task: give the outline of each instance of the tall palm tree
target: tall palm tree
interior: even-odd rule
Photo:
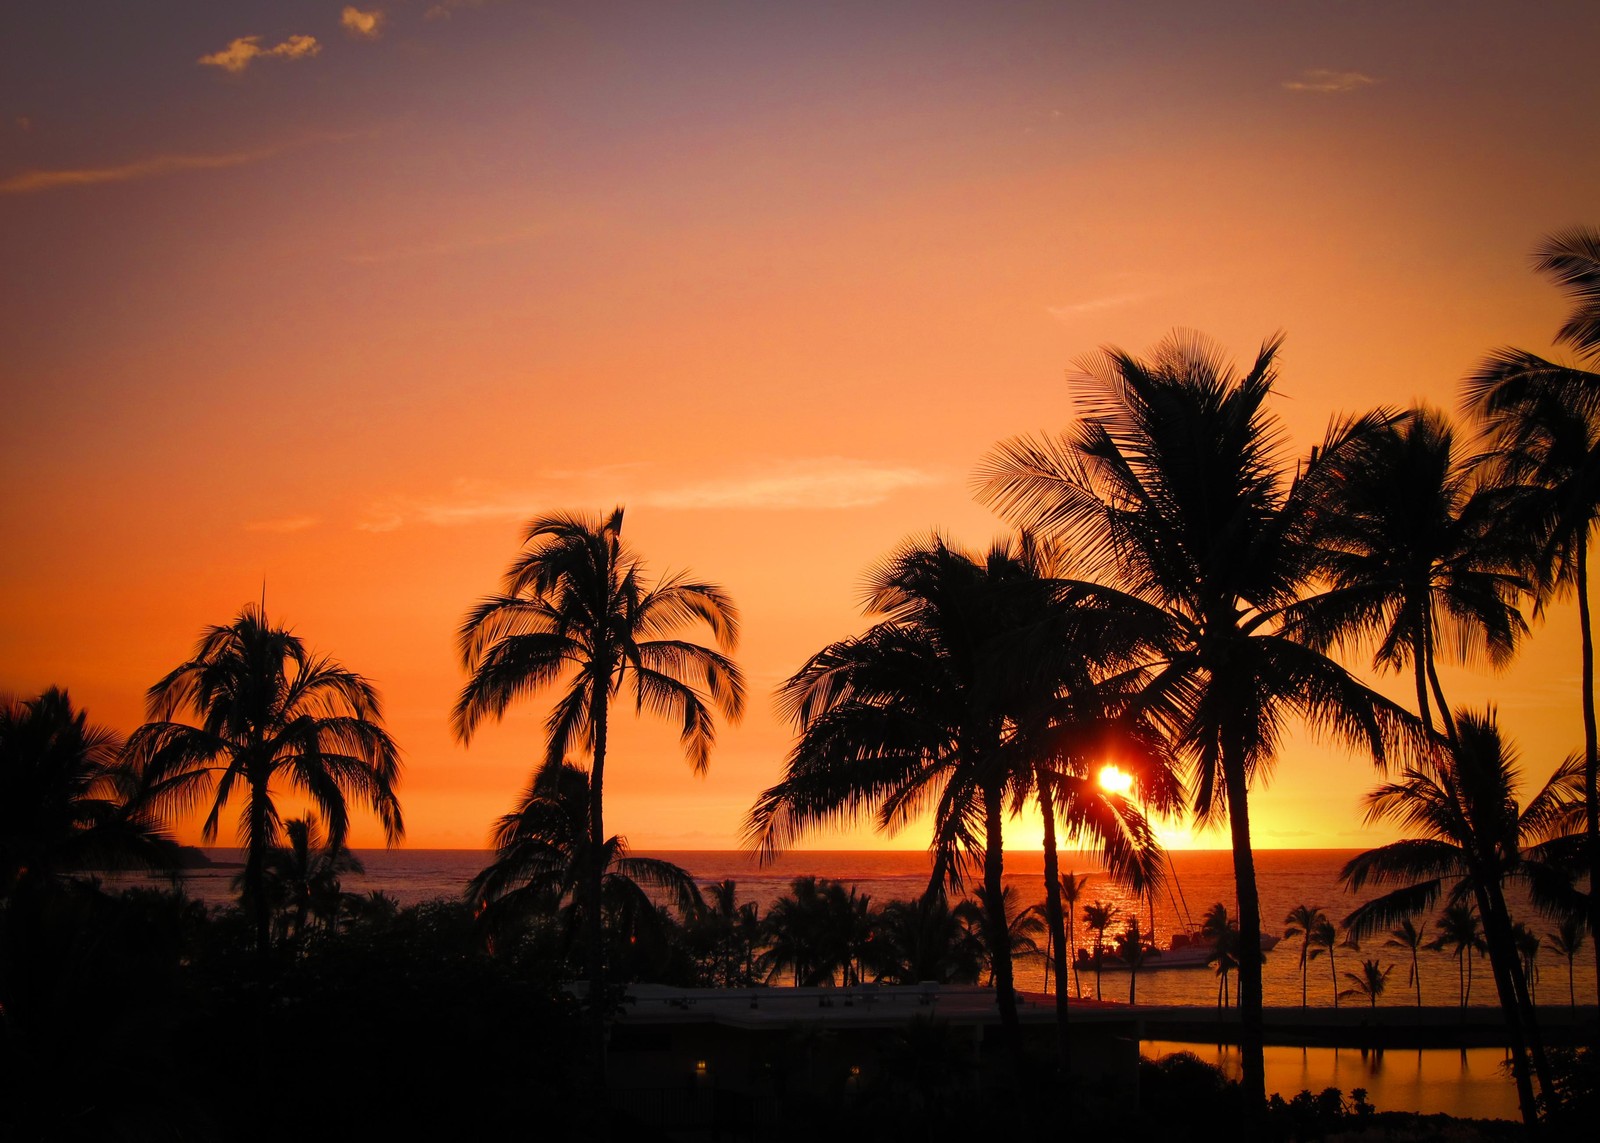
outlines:
[[[237,833],[246,857],[241,902],[254,922],[258,952],[265,957],[269,946],[271,905],[266,890],[267,863],[272,850],[282,844],[282,828],[274,798],[285,787],[309,799],[327,825],[329,846],[342,846],[348,833],[350,799],[374,811],[391,846],[405,831],[395,788],[400,772],[399,750],[383,726],[378,693],[368,680],[326,656],[315,654],[289,628],[272,625],[261,606],[246,605],[231,623],[204,631],[191,658],[150,687],[147,698],[148,720],[129,740],[129,754],[143,773],[155,805],[185,809],[210,801],[201,836],[214,840],[224,808],[237,791],[243,795]],[[175,721],[186,712],[195,723]]]
[[[1488,355],[1465,381],[1463,404],[1478,420],[1491,449],[1485,460],[1494,480],[1517,495],[1508,520],[1520,529],[1527,547],[1541,611],[1547,601],[1576,594],[1580,640],[1580,698],[1584,727],[1585,864],[1589,872],[1587,918],[1590,937],[1600,944],[1600,737],[1595,698],[1595,653],[1588,571],[1590,541],[1600,521],[1600,373],[1551,361],[1519,348],[1501,348]],[[1600,275],[1600,232],[1579,227],[1548,237],[1535,254],[1535,268],[1551,276],[1574,297],[1575,309],[1557,335],[1558,343],[1572,345],[1587,362],[1600,361],[1600,305],[1595,298]],[[1596,981],[1600,988],[1600,957],[1596,957]]]
[[[1351,987],[1342,990],[1337,994],[1342,998],[1349,998],[1361,996],[1368,998],[1370,1007],[1375,1008],[1377,999],[1385,991],[1388,978],[1394,966],[1381,966],[1376,958],[1369,958],[1362,961],[1362,971],[1358,973],[1347,971],[1344,975],[1351,983]]]
[[[1482,935],[1482,927],[1476,905],[1463,901],[1447,905],[1438,918],[1438,935],[1429,946],[1436,950],[1451,949],[1458,960],[1458,1002],[1464,1009],[1469,1003],[1472,978],[1472,960],[1474,955],[1484,952],[1486,948]]]
[[[1546,935],[1546,943],[1551,950],[1564,958],[1568,964],[1569,986],[1569,1005],[1575,1008],[1575,990],[1573,980],[1574,959],[1581,950],[1587,936],[1583,917],[1574,914],[1562,917],[1559,921],[1557,931]]]
[[[1421,754],[1396,781],[1384,783],[1367,795],[1367,822],[1395,820],[1417,835],[1361,854],[1346,864],[1341,874],[1348,888],[1357,892],[1367,884],[1401,886],[1358,907],[1344,922],[1358,938],[1433,906],[1448,885],[1451,904],[1473,902],[1482,920],[1489,959],[1507,1028],[1525,1121],[1532,1128],[1538,1117],[1528,1070],[1530,1058],[1545,1091],[1552,1088],[1525,977],[1517,955],[1503,887],[1509,878],[1530,876],[1526,848],[1548,838],[1566,820],[1568,807],[1579,798],[1581,775],[1568,763],[1520,810],[1517,802],[1518,772],[1513,750],[1501,738],[1492,715],[1457,714],[1457,746]]]
[[[1326,914],[1320,907],[1303,903],[1294,907],[1285,917],[1284,939],[1300,938],[1301,946],[1298,963],[1302,978],[1302,1008],[1307,1007],[1307,981],[1312,942],[1316,927],[1327,922]]]
[[[1336,644],[1372,644],[1376,669],[1412,670],[1419,713],[1426,732],[1433,734],[1435,710],[1447,736],[1455,731],[1435,666],[1442,653],[1466,661],[1485,656],[1495,668],[1508,665],[1527,627],[1517,605],[1529,582],[1517,572],[1524,558],[1518,545],[1510,542],[1501,515],[1503,493],[1476,486],[1475,468],[1458,455],[1452,425],[1436,410],[1417,408],[1362,435],[1335,465],[1332,511],[1321,516],[1317,542],[1330,588],[1297,611],[1296,633],[1320,649]]]
[[[622,540],[623,510],[619,507],[603,519],[565,513],[536,517],[524,529],[524,547],[505,572],[500,593],[481,600],[464,619],[459,633],[462,662],[470,676],[453,709],[456,738],[467,743],[485,718],[500,719],[513,701],[549,686],[565,686],[546,721],[545,767],[558,766],[576,746],[590,752],[588,844],[596,852],[605,845],[603,794],[611,704],[625,688],[632,690],[636,712],[647,711],[680,722],[680,742],[695,773],[704,773],[715,738],[714,711],[733,722],[743,714],[744,688],[741,672],[725,654],[737,643],[739,615],[722,588],[676,573],[648,583],[642,562]],[[604,1068],[605,973],[601,909],[603,864],[588,862],[584,893],[592,1046],[597,1068]],[[720,651],[674,635],[695,623],[708,629]]]
[[[1102,971],[1104,956],[1105,932],[1114,922],[1119,912],[1116,906],[1097,900],[1083,907],[1083,918],[1085,923],[1095,934],[1093,957],[1093,965],[1095,972],[1095,1000],[1102,1000]]]
[[[1266,342],[1249,370],[1241,376],[1213,346],[1196,336],[1177,335],[1160,344],[1147,361],[1109,349],[1080,375],[1080,425],[1064,437],[1014,440],[1001,446],[983,477],[983,496],[1009,519],[1064,540],[1086,589],[1156,613],[1165,625],[1162,653],[1144,665],[1140,702],[1170,726],[1194,775],[1194,811],[1204,823],[1228,818],[1232,836],[1243,954],[1240,963],[1241,1052],[1245,1092],[1252,1106],[1265,1101],[1259,904],[1248,807],[1248,789],[1268,774],[1289,719],[1296,717],[1382,758],[1407,716],[1313,647],[1293,637],[1289,622],[1316,582],[1316,526],[1328,503],[1333,464],[1360,435],[1386,420],[1378,413],[1333,427],[1319,449],[1297,467],[1287,462],[1280,425],[1265,409],[1274,384],[1278,337]]]
[[[1419,927],[1410,917],[1406,917],[1391,929],[1384,947],[1404,950],[1410,958],[1407,983],[1415,987],[1417,1008],[1422,1008],[1419,954],[1420,950],[1428,946],[1426,921]]]
[[[863,635],[831,644],[818,652],[779,689],[780,703],[800,733],[779,782],[762,793],[747,819],[747,838],[767,858],[810,829],[870,816],[889,833],[923,810],[933,811],[933,883],[959,889],[971,866],[979,866],[988,945],[1006,1049],[1020,1068],[1021,1040],[1003,892],[1003,822],[1017,784],[1034,780],[1034,760],[1026,751],[1033,739],[1016,733],[1057,690],[1046,672],[1029,685],[1016,664],[1016,635],[1036,625],[1058,593],[1016,543],[999,542],[983,557],[967,553],[936,536],[906,543],[868,577],[867,610],[883,617]]]
[[[175,864],[176,847],[147,801],[141,799],[137,775],[122,761],[122,741],[114,732],[88,722],[86,711],[74,708],[67,691],[52,687],[29,699],[0,695],[0,903],[4,903],[26,881],[42,884],[76,871],[117,868],[158,868]]]

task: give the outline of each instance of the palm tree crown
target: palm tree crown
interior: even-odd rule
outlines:
[[[329,846],[343,846],[349,827],[349,798],[374,811],[390,844],[399,842],[405,830],[395,789],[400,773],[399,750],[383,726],[379,698],[371,682],[327,657],[313,653],[288,628],[273,626],[259,606],[246,605],[232,623],[207,629],[191,657],[148,690],[148,721],[130,739],[129,752],[143,770],[156,804],[185,809],[210,801],[201,836],[214,840],[224,808],[236,792],[244,796],[237,832],[246,856],[242,899],[256,922],[258,947],[266,951],[270,908],[264,882],[268,854],[282,843],[281,824],[274,801],[275,787],[285,786],[310,800],[326,823]],[[173,720],[182,711],[193,715],[193,724]]]

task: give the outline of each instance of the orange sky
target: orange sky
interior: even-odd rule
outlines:
[[[1547,352],[1565,301],[1527,268],[1542,234],[1600,220],[1593,4],[880,4],[418,3],[26,5],[0,11],[0,467],[0,691],[66,685],[94,718],[127,732],[140,722],[143,690],[266,585],[270,613],[379,684],[408,765],[401,791],[412,846],[477,846],[518,793],[540,749],[541,702],[458,747],[445,717],[462,682],[452,635],[466,607],[495,584],[530,513],[628,505],[628,538],[660,570],[688,567],[727,586],[744,612],[752,713],[721,740],[704,781],[690,775],[668,730],[619,724],[607,784],[608,823],[641,849],[733,847],[748,805],[777,775],[790,735],[771,713],[770,690],[820,645],[858,629],[860,573],[908,534],[936,526],[979,546],[1001,528],[969,495],[971,470],[999,438],[1067,423],[1066,368],[1102,343],[1143,350],[1177,325],[1203,330],[1244,357],[1277,328],[1288,330],[1280,411],[1302,446],[1337,412],[1420,398],[1453,407],[1455,381],[1496,344]],[[1499,702],[1503,726],[1541,775],[1580,740],[1571,615],[1558,608],[1507,676],[1447,675],[1454,702]],[[1370,765],[1296,742],[1254,807],[1260,845],[1353,847],[1384,839],[1358,822]],[[884,843],[865,834],[817,836],[820,849]]]

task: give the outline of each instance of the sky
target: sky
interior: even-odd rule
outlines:
[[[128,733],[143,720],[144,691],[250,600],[379,686],[407,765],[400,791],[412,847],[479,847],[540,760],[545,699],[531,699],[462,747],[447,720],[463,679],[454,633],[470,605],[494,589],[534,513],[627,509],[625,535],[656,573],[686,569],[725,586],[742,610],[750,712],[720,734],[706,777],[692,775],[669,729],[620,717],[607,767],[607,822],[638,850],[734,848],[758,792],[778,779],[791,738],[771,691],[822,645],[862,630],[861,576],[905,537],[933,529],[980,548],[1005,528],[972,494],[973,471],[999,440],[1070,425],[1074,365],[1105,344],[1141,352],[1178,327],[1202,331],[1244,361],[1275,331],[1287,331],[1276,409],[1297,448],[1309,447],[1333,416],[1419,400],[1454,409],[1459,379],[1494,346],[1550,349],[1567,303],[1528,263],[1542,235],[1600,221],[1599,9],[1588,0],[1544,3],[557,3],[427,0],[85,3],[21,1],[0,12],[0,691],[23,695],[61,684],[96,721]],[[1581,740],[1573,611],[1554,606],[1510,671],[1448,670],[1453,703],[1492,704],[1539,780]],[[1372,762],[1297,737],[1251,805],[1258,846],[1353,848],[1390,840],[1359,816]],[[886,839],[862,828],[816,835],[812,848],[923,847],[918,825]],[[1226,846],[1175,821],[1162,831],[1171,845]],[[1036,844],[1038,821],[1019,820],[1007,844]],[[352,843],[378,844],[376,822],[359,815]]]

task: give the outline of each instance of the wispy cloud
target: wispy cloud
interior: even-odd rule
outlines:
[[[428,497],[389,498],[371,505],[357,528],[384,533],[413,524],[450,527],[495,520],[519,520],[552,507],[580,502],[620,502],[632,506],[678,511],[723,510],[846,510],[875,506],[904,490],[950,482],[956,477],[909,466],[886,465],[854,458],[821,457],[767,463],[761,470],[683,484],[651,488],[640,466],[618,466],[586,472],[548,473],[545,487],[511,491],[474,481],[458,480],[446,494]]]
[[[1282,86],[1288,91],[1327,94],[1341,94],[1377,84],[1378,80],[1359,71],[1343,71],[1317,68],[1304,70],[1297,78],[1285,81]]]
[[[353,37],[365,39],[375,39],[381,36],[387,18],[385,13],[380,7],[365,11],[352,6],[346,6],[341,10],[340,25]]]
[[[1081,301],[1045,307],[1049,315],[1059,320],[1065,320],[1075,317],[1121,307],[1146,300],[1154,295],[1149,292],[1130,292],[1102,296]]]
[[[243,527],[245,531],[286,534],[304,531],[317,526],[320,522],[319,517],[308,515],[298,515],[247,522]]]
[[[321,51],[321,45],[313,35],[295,34],[271,48],[262,47],[259,34],[233,39],[225,49],[198,58],[197,64],[216,67],[231,73],[241,73],[257,59],[272,58],[291,60],[313,57]]]
[[[109,167],[26,171],[0,181],[0,194],[28,193],[65,187],[125,182],[185,171],[219,169],[240,166],[269,158],[286,148],[280,146],[206,155],[160,155]]]

